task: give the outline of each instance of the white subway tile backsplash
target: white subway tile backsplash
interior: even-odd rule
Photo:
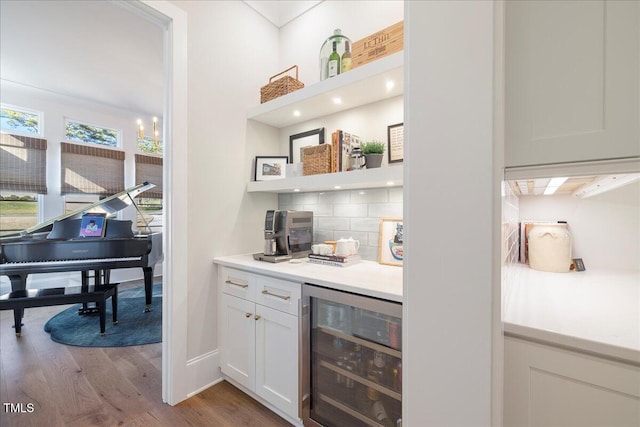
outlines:
[[[359,250],[359,255],[360,255],[362,259],[373,261],[377,261],[378,253],[378,249],[377,247],[369,246],[363,247],[361,246]]]
[[[388,189],[365,189],[361,190],[357,190],[351,191],[351,204],[370,203],[385,203],[389,201],[389,193]]]
[[[278,194],[278,205],[280,206],[287,205],[291,205],[293,204],[292,199],[292,194],[290,193],[282,193]]]
[[[379,231],[380,222],[380,218],[374,218],[367,217],[363,218],[351,218],[351,230],[360,231],[375,231],[375,232]]]
[[[338,216],[347,217],[363,217],[367,216],[367,204],[347,204],[343,205],[339,205],[334,205],[334,215]]]
[[[360,241],[360,254],[363,259],[377,261],[380,219],[384,217],[393,217],[402,218],[403,210],[402,188],[387,188],[290,194],[279,194],[279,209],[298,210],[309,210],[314,212],[314,242],[321,242],[351,237]]]
[[[349,218],[341,217],[323,217],[318,219],[318,230],[349,230]]]
[[[326,241],[335,240],[334,237],[334,231],[316,230],[314,228],[314,239],[313,239],[315,243],[323,243]]]
[[[318,193],[318,204],[345,204],[350,203],[350,195],[348,191],[331,191],[329,192],[322,192]]]
[[[318,193],[314,192],[309,192],[307,193],[296,193],[292,194],[292,203],[295,204],[305,205],[312,204],[318,204]]]
[[[404,188],[400,187],[389,188],[389,202],[394,203],[398,203],[396,202],[402,203],[403,201],[403,189]]]
[[[403,214],[403,203],[374,203],[368,205],[368,217],[391,217],[402,218]]]
[[[303,210],[309,211],[313,211],[314,215],[314,219],[315,217],[326,216],[334,216],[333,207],[333,205],[328,205],[321,204],[317,205],[305,205],[303,206]]]

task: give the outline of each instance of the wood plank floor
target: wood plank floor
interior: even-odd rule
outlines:
[[[0,311],[0,400],[3,406],[0,410],[0,427],[35,426],[39,427],[60,426],[197,426],[245,427],[291,426],[287,422],[227,382],[220,383],[175,406],[163,403],[161,396],[161,343],[149,345],[117,348],[88,348],[68,346],[53,342],[43,328],[48,319],[68,306],[26,309],[21,339],[17,339],[13,331],[13,315],[11,311]]]

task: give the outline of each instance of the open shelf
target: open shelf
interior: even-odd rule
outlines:
[[[247,192],[255,192],[290,193],[296,192],[325,191],[372,188],[395,187],[403,185],[403,164],[395,164],[385,167],[370,169],[304,176],[292,177],[278,180],[262,181],[252,181],[247,184]]]
[[[252,108],[248,111],[247,118],[279,128],[285,127],[320,117],[401,95],[404,91],[404,51],[385,57],[339,75],[319,82]],[[334,104],[334,98],[341,98],[342,104]],[[387,86],[389,80],[394,83],[392,89]],[[294,111],[298,111],[300,116],[294,116]]]

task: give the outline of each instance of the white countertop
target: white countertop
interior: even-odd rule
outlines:
[[[402,267],[382,265],[371,261],[362,261],[346,267],[338,267],[309,263],[307,258],[295,263],[290,262],[272,263],[254,260],[251,254],[239,255],[215,258],[214,262],[218,264],[260,274],[302,283],[306,282],[330,288],[402,303]]]
[[[503,290],[502,313],[505,333],[522,336],[636,363],[640,363],[640,276],[638,272],[623,272],[588,269],[582,272],[554,273],[537,271],[521,264],[503,267]]]

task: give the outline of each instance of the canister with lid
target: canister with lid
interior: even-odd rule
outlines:
[[[531,268],[542,271],[551,272],[570,272],[571,258],[572,238],[566,223],[550,223],[548,224],[535,224],[529,232],[528,241],[529,264]]]

